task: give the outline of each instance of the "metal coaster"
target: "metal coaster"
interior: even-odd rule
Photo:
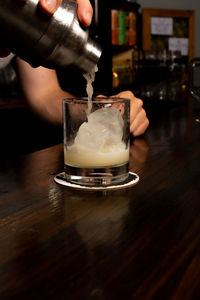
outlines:
[[[58,174],[54,177],[54,181],[57,183],[71,188],[84,190],[91,191],[95,191],[100,190],[98,191],[107,190],[115,190],[125,188],[127,188],[134,185],[138,183],[139,179],[139,177],[136,173],[130,172],[128,178],[123,182],[122,183],[105,186],[97,187],[93,187],[75,184],[70,182],[66,180],[64,171],[63,172]]]

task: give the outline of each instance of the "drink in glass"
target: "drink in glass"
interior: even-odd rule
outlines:
[[[88,111],[88,102],[87,98],[81,98],[65,99],[63,102],[63,116],[64,138],[64,162],[66,179],[71,182],[83,185],[92,186],[104,186],[121,182],[127,178],[129,173],[129,126],[130,104],[130,99],[98,97],[92,99],[92,106]]]

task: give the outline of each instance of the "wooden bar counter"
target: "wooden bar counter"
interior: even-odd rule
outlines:
[[[135,299],[139,300],[154,299],[200,299],[200,125],[197,118],[200,114],[197,104],[193,105],[193,100],[188,97],[186,102],[173,106],[165,104],[149,109],[150,127],[145,135],[131,141],[130,169],[141,177],[138,184],[129,188],[113,191],[81,191],[68,188],[54,183],[54,176],[63,170],[63,145],[58,145],[22,156],[1,157],[0,172],[0,300],[21,299],[76,299]]]

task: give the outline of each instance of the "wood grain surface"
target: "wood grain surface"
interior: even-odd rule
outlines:
[[[200,128],[200,124],[195,120],[200,113],[200,109],[194,110],[193,101],[189,98],[184,104],[172,106],[164,105],[159,108],[152,107],[149,111],[150,127],[145,135],[131,142],[130,170],[138,173],[141,181],[131,188],[108,192],[89,192],[70,189],[55,183],[53,179],[55,175],[63,170],[63,151],[62,144],[19,157],[1,158],[0,173],[0,299],[107,299],[162,299],[200,299]]]

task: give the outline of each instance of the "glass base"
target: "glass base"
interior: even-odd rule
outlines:
[[[83,168],[73,167],[68,165],[64,165],[65,175],[67,180],[70,182],[81,185],[90,186],[107,186],[113,184],[119,183],[124,181],[128,178],[129,174],[129,164],[128,162],[124,164],[112,167],[98,168]]]

